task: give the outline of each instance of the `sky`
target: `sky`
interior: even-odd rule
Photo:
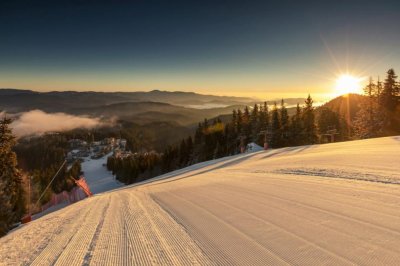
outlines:
[[[174,91],[191,91],[208,94],[259,97],[303,97],[310,93],[320,99],[335,94],[335,79],[345,73],[361,78],[366,83],[366,76],[383,77],[388,68],[400,69],[400,1],[394,1],[285,1],[150,1],[95,0],[77,1],[15,1],[0,1],[0,87],[27,89],[42,91],[65,90],[92,91],[146,91],[155,89]]]

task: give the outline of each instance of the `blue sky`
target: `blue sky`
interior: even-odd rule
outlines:
[[[400,5],[394,1],[204,1],[76,1],[1,1],[0,6],[0,87],[32,89],[42,91],[59,90],[129,91],[154,89],[191,91],[214,94],[265,97],[297,97],[311,93],[321,98],[332,93],[337,76],[345,72],[358,76],[383,76],[388,68],[400,69]]]

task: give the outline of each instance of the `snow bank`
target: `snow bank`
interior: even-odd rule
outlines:
[[[257,144],[253,142],[252,142],[248,144],[246,148],[246,151],[249,152],[256,152],[264,150],[263,147],[262,147]]]

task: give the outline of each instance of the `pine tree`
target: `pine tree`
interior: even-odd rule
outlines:
[[[381,107],[376,101],[369,99],[365,99],[360,105],[360,109],[356,115],[353,123],[354,133],[356,138],[362,139],[382,136],[385,125],[387,115]]]
[[[13,213],[12,211],[11,196],[6,194],[5,192],[7,188],[7,184],[4,180],[0,179],[0,237],[4,235],[8,232],[10,225],[12,221]]]
[[[376,87],[376,96],[378,99],[378,103],[380,100],[383,89],[382,82],[380,80],[379,75],[378,77]]]
[[[231,122],[235,129],[237,126],[237,113],[235,109],[232,111],[232,120]]]
[[[194,146],[193,141],[191,136],[190,135],[187,139],[186,143],[187,145],[188,159],[188,163],[191,164],[193,159]]]
[[[356,116],[353,125],[355,137],[363,139],[366,138],[377,137],[383,134],[383,130],[387,121],[387,116],[384,108],[379,105],[380,95],[380,91],[379,84],[375,85],[371,77],[369,83],[364,89],[364,92],[367,97],[360,105],[360,109]]]
[[[17,160],[16,155],[12,150],[12,148],[15,144],[15,139],[9,126],[12,120],[5,117],[0,122],[0,200],[0,236],[5,234],[13,223],[20,219],[25,210],[24,193],[22,186],[22,176],[20,172],[17,168]]]
[[[282,135],[281,138],[281,146],[285,146],[289,145],[289,118],[287,110],[285,106],[284,100],[282,98],[281,102],[280,113],[280,122],[281,126],[280,130]]]
[[[239,109],[238,108],[237,115],[237,121],[236,125],[235,130],[238,135],[241,134],[243,126],[243,115],[241,110]]]
[[[364,94],[370,98],[374,98],[377,97],[380,92],[377,85],[375,84],[372,78],[370,76],[368,85],[364,88]]]
[[[202,143],[204,136],[203,130],[203,126],[202,123],[199,123],[197,128],[195,132],[194,143],[196,145],[200,145]]]
[[[302,142],[303,136],[303,130],[302,115],[302,111],[300,106],[298,102],[296,108],[296,112],[291,118],[290,128],[291,142],[292,145],[299,145],[303,144],[303,140]]]
[[[260,133],[259,114],[260,112],[257,104],[254,104],[254,106],[251,113],[250,121],[251,133],[251,137],[252,141],[257,141],[258,135]]]
[[[223,157],[224,156],[226,151],[225,148],[225,144],[224,146],[223,142],[217,141],[216,146],[214,152],[214,157],[213,157],[214,159]]]
[[[315,117],[313,105],[313,101],[310,95],[306,99],[302,114],[302,120],[304,128],[303,127],[304,140],[305,144],[314,144],[317,142],[317,138],[315,121]]]
[[[258,119],[258,132],[263,131],[264,131],[267,129],[269,122],[268,106],[266,102],[264,102],[264,104],[260,106],[259,114]],[[264,136],[263,134],[259,134],[257,138],[257,144],[261,145],[261,147],[264,143]]]
[[[180,166],[184,166],[183,167],[187,165],[189,157],[189,155],[186,142],[185,139],[182,139],[179,149],[179,162]]]
[[[224,133],[226,140],[226,149],[227,155],[231,155],[235,154],[237,149],[238,143],[238,135],[233,124],[231,123],[229,123],[225,126]]]
[[[323,134],[334,133],[333,131],[336,130],[336,133],[340,136],[342,136],[341,128],[342,130],[341,120],[339,114],[326,107],[320,107],[319,110],[319,115],[317,120],[318,130],[320,136],[323,136]],[[338,139],[337,138],[334,134],[334,139]]]
[[[246,106],[243,113],[243,120],[242,135],[244,136],[245,140],[245,145],[247,144],[251,136],[251,129],[250,116],[250,112],[248,106]]]
[[[276,102],[275,101],[271,116],[271,126],[272,134],[271,141],[270,145],[274,148],[279,147],[281,143],[281,127],[278,110]]]
[[[394,111],[396,107],[397,103],[397,98],[398,88],[396,79],[397,79],[394,69],[389,69],[387,72],[387,76],[384,82],[383,89],[381,95],[381,103],[384,107],[390,111]]]
[[[261,130],[266,130],[266,129],[269,124],[269,112],[267,102],[264,102],[262,109],[261,109],[259,118],[260,120],[259,122]]]

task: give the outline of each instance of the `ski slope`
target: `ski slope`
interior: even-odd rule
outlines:
[[[110,153],[98,159],[91,159],[90,157],[86,158],[82,164],[81,164],[84,177],[90,188],[92,193],[96,194],[118,188],[123,186],[123,184],[116,180],[110,171],[106,169],[107,158],[113,154]]]
[[[229,157],[192,166],[137,185],[121,188],[97,195],[45,216],[15,230],[0,240],[0,264],[7,265],[228,265],[400,265],[400,137],[383,138],[321,145],[294,147],[253,153]]]

